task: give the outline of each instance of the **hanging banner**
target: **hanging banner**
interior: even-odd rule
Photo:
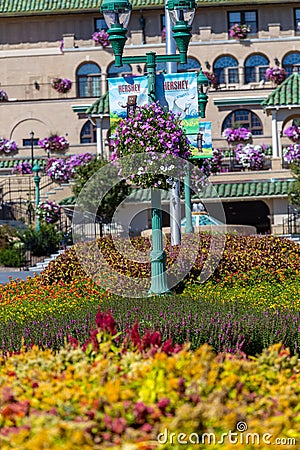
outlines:
[[[112,136],[117,124],[128,116],[129,111],[133,110],[148,103],[148,84],[146,76],[126,76],[128,77],[109,78],[108,82],[110,117],[111,134]]]
[[[211,122],[199,122],[199,130],[198,134],[193,135],[189,135],[188,138],[191,144],[191,148],[192,158],[213,158],[212,147],[212,135]]]
[[[185,73],[163,74],[156,75],[156,97],[161,106],[172,112],[180,117],[184,129],[190,140],[194,141],[194,136],[196,136],[199,130],[198,99],[197,82],[197,76],[196,72],[187,72]],[[126,76],[128,77],[109,78],[108,82],[110,113],[111,136],[119,121],[127,117],[129,112],[148,103],[148,82],[146,76]]]
[[[164,107],[175,114],[175,115],[180,114],[180,118],[182,121],[182,126],[187,134],[197,134],[199,127],[198,102],[197,80],[197,76],[196,72],[185,72],[187,73],[161,74],[156,76],[156,97],[162,107]]]

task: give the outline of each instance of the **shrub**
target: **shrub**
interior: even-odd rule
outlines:
[[[62,240],[62,233],[57,230],[54,224],[48,224],[42,222],[40,225],[40,229],[38,232],[35,228],[31,227],[24,231],[25,232],[20,233],[20,237],[24,243],[26,248],[31,251],[34,256],[43,256],[48,255],[57,251]]]

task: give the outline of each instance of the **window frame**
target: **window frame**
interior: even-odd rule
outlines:
[[[77,97],[80,98],[91,98],[98,97],[102,95],[101,82],[101,69],[99,65],[93,62],[89,61],[90,62],[85,62],[78,67],[76,71],[76,77]],[[83,66],[88,64],[92,64],[98,67],[100,72],[99,73],[95,73],[81,74],[78,73]],[[84,79],[86,79],[86,80],[84,84],[87,85],[87,95],[81,95],[81,85],[80,81]],[[97,89],[93,90],[93,79],[98,79],[99,88],[99,92],[94,92],[98,90]]]
[[[263,128],[263,124],[261,120],[257,114],[253,111],[249,109],[244,109],[240,108],[242,109],[237,109],[231,112],[227,115],[223,121],[222,126],[222,133],[226,127],[234,128],[237,124],[241,127],[245,127],[250,130],[253,135],[256,136],[262,136],[264,131]],[[248,119],[243,120],[239,121],[234,120],[235,116],[235,114],[240,111],[247,111],[248,113]],[[252,113],[258,119],[260,123],[260,127],[256,126],[252,127]],[[227,120],[230,115],[232,115],[231,122],[230,126],[229,124],[224,125],[226,120]],[[260,134],[255,133],[256,130],[261,130]]]
[[[107,31],[108,27],[105,21],[104,17],[96,17],[98,18],[94,18],[94,32],[100,31],[103,30]],[[97,21],[102,21],[102,22],[104,25],[104,27],[99,28],[97,25]]]
[[[268,68],[270,64],[269,60],[268,60],[267,56],[264,55],[259,53],[260,54],[253,54],[247,57],[244,63],[243,70],[244,68],[244,84],[257,83],[261,82],[261,81],[265,80],[265,73]],[[268,61],[266,65],[252,65],[247,66],[246,64],[249,59],[254,56],[260,56],[264,58]],[[254,74],[255,80],[249,80],[251,81],[246,80],[246,75],[247,69],[252,69],[254,70]],[[260,77],[261,71],[264,71],[264,76]]]
[[[80,144],[93,144],[97,143],[96,128],[96,126],[89,120],[87,120],[83,125],[81,128],[80,133]],[[85,134],[86,138],[84,139],[90,139],[90,141],[88,142],[83,142],[82,139],[82,133],[85,128],[85,127],[89,126],[90,127],[89,134]]]
[[[239,71],[238,60],[234,57],[230,55],[224,55],[219,57],[213,62],[212,71],[217,75],[217,79],[218,83],[222,85],[223,84],[227,85],[240,84],[240,76]],[[226,57],[228,58],[232,58],[237,64],[234,66],[219,67],[215,67],[216,62]],[[223,71],[223,75],[224,81],[220,76],[220,71]],[[234,80],[235,81],[231,81],[233,76]]]
[[[298,29],[298,23],[300,27],[300,8],[294,8],[293,12],[294,14],[294,28],[295,32],[300,33],[300,29]],[[297,18],[297,11],[299,15],[298,20]]]
[[[259,28],[258,23],[258,10],[236,10],[232,11],[227,11],[227,18],[228,30],[230,29],[232,25],[233,25],[238,22],[235,21],[231,23],[230,18],[230,14],[235,13],[241,14],[240,15],[241,18],[239,24],[244,24],[248,25],[245,19],[245,14],[248,13],[255,13],[256,21],[255,19],[256,25],[256,31],[254,32],[251,30],[249,33],[249,35],[257,35],[258,33]]]

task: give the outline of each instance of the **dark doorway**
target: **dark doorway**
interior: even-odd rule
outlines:
[[[233,224],[248,225],[255,226],[259,234],[269,234],[271,230],[271,226],[269,217],[270,213],[268,206],[262,201],[240,201],[238,202],[224,202],[223,205],[225,213],[226,219],[226,224]]]

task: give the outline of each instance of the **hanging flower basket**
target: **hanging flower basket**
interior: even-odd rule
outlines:
[[[214,88],[217,86],[218,86],[218,82],[217,75],[215,73],[206,71],[203,71],[203,74],[207,77],[211,84]]]
[[[223,131],[222,136],[226,139],[228,143],[239,142],[244,142],[250,140],[252,137],[252,133],[247,129],[243,127],[242,127],[234,129],[235,128],[227,128]]]
[[[300,141],[300,126],[297,126],[293,125],[289,127],[288,127],[284,132],[285,135],[294,142],[296,142],[296,143]]]
[[[133,160],[128,170],[131,175],[127,178],[134,184],[143,187],[154,187],[167,188],[168,181],[163,172],[168,173],[169,167],[163,166],[157,169],[160,173],[156,175],[148,169],[154,167],[158,158],[157,154],[160,153],[165,157],[169,155],[186,159],[190,156],[190,144],[182,127],[180,118],[171,112],[164,109],[157,102],[149,105],[145,105],[139,108],[136,112],[120,122],[116,128],[111,144],[113,151],[111,159],[117,167],[120,158],[141,153],[143,156],[143,163],[135,169],[133,167]]]
[[[110,45],[109,37],[108,33],[104,30],[100,30],[102,31],[97,31],[93,33],[92,38],[96,44],[98,44],[102,46],[102,47],[106,47]]]
[[[60,93],[67,93],[71,90],[72,86],[72,82],[69,79],[65,78],[64,79],[60,78],[56,78],[52,80],[51,85],[53,89]]]
[[[8,100],[8,95],[4,90],[0,90],[0,102],[7,102]]]
[[[48,152],[65,152],[69,147],[69,143],[65,137],[56,135],[52,135],[48,138],[45,138],[41,140],[38,141],[38,145],[42,148],[46,150]]]
[[[23,162],[16,164],[13,168],[11,172],[13,174],[21,174],[19,175],[27,174],[31,174],[32,172],[32,165],[26,161],[23,161]]]
[[[300,144],[294,144],[289,146],[284,149],[283,156],[284,160],[290,164],[294,163],[298,163],[300,160]]]
[[[6,155],[15,153],[18,151],[18,147],[15,141],[6,139],[4,138],[0,138],[0,152],[2,155]]]
[[[286,79],[287,75],[284,69],[279,67],[271,67],[267,69],[265,75],[266,80],[271,81],[275,84],[278,85],[279,85]]]
[[[45,201],[47,202],[40,203],[36,210],[36,214],[39,219],[47,223],[55,223],[59,220],[61,212],[60,210],[60,206],[55,202],[51,201]]]
[[[46,168],[46,174],[54,181],[60,183],[68,183],[72,178],[73,180],[76,170],[76,168],[91,161],[95,157],[90,153],[86,153],[84,154],[74,155],[64,160],[62,159],[50,158],[47,163]]]
[[[257,145],[246,144],[244,147],[243,144],[239,144],[236,149],[236,158],[237,162],[241,164],[244,168],[248,168],[252,170],[259,170],[263,169],[264,164],[265,160],[265,154],[264,154],[261,146]]]
[[[217,173],[221,171],[222,164],[224,157],[224,155],[221,149],[219,148],[214,148],[212,154],[213,152],[213,157],[211,160],[211,173]]]
[[[235,24],[230,28],[229,33],[230,37],[236,39],[242,40],[246,38],[248,33],[251,31],[251,27],[249,25],[243,24]]]

